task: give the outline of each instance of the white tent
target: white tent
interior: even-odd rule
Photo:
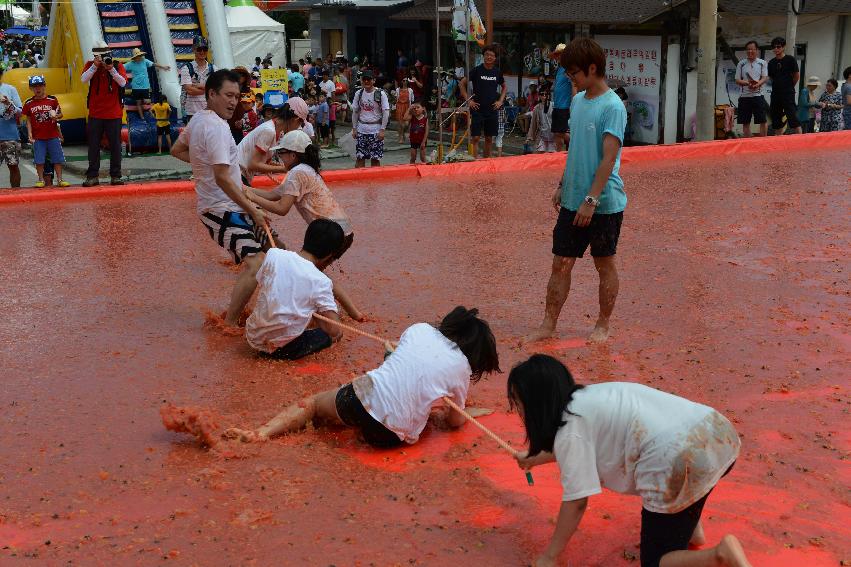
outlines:
[[[285,26],[269,17],[254,5],[238,5],[225,7],[235,66],[243,66],[250,70],[254,63],[255,57],[264,57],[270,52],[273,56],[274,66],[284,65],[286,49]]]
[[[23,8],[13,4],[5,4],[0,5],[0,11],[11,11],[14,26],[25,26],[29,24],[31,13]]]

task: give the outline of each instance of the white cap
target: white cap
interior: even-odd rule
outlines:
[[[294,130],[285,134],[278,145],[272,148],[271,151],[286,150],[301,154],[305,152],[306,148],[312,143],[311,139],[303,130]]]

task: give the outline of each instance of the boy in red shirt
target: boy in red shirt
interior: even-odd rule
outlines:
[[[62,179],[62,171],[65,160],[60,139],[58,120],[62,119],[62,113],[58,100],[54,96],[46,95],[46,82],[44,76],[39,75],[29,77],[29,85],[34,95],[25,102],[22,113],[27,119],[27,128],[29,140],[33,145],[34,160],[39,180],[35,186],[40,188],[45,186],[44,172],[46,155],[49,155],[54,167],[58,186],[65,187],[71,185]]]

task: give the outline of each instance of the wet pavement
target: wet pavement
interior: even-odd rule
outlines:
[[[205,310],[223,311],[236,276],[195,215],[191,193],[4,207],[0,222],[0,290],[4,425],[0,432],[0,563],[7,565],[63,564],[292,565],[525,565],[548,543],[561,494],[555,465],[536,468],[533,488],[501,449],[470,425],[451,433],[428,428],[419,444],[390,452],[365,448],[350,432],[321,428],[244,449],[210,451],[163,428],[158,411],[164,401],[209,407],[224,425],[259,425],[287,403],[348,381],[380,363],[382,351],[366,339],[349,335],[337,346],[300,362],[278,362],[255,357],[242,337],[226,337],[203,327]],[[457,304],[478,307],[495,330],[504,371],[535,351],[562,359],[580,381],[634,380],[713,406],[729,417],[743,438],[742,457],[709,498],[703,517],[709,543],[732,531],[740,537],[755,566],[834,566],[851,559],[849,435],[851,344],[848,274],[851,157],[846,151],[821,151],[751,157],[628,165],[623,170],[629,201],[619,246],[620,291],[609,344],[589,347],[584,340],[596,317],[597,277],[589,257],[578,262],[557,338],[532,348],[518,342],[540,322],[550,264],[550,236],[555,217],[548,200],[560,171],[332,185],[354,223],[355,245],[332,270],[371,318],[362,329],[392,338],[416,321],[434,322]],[[640,505],[637,498],[607,493],[591,498],[585,518],[562,559],[572,565],[637,565]],[[497,410],[481,421],[518,447],[524,442],[519,418],[507,412],[504,373],[472,386],[470,404]],[[305,223],[294,213],[274,224],[288,242],[300,242]]]

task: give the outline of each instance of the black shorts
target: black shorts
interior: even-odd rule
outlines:
[[[572,224],[576,213],[563,207],[560,210],[557,222],[553,230],[553,241],[552,254],[563,257],[582,258],[590,243],[592,257],[598,257],[615,256],[624,212],[609,214],[594,214],[588,226],[584,227],[577,227]]]
[[[396,433],[388,429],[374,418],[367,412],[358,398],[351,383],[338,389],[335,400],[336,411],[339,417],[345,424],[353,428],[359,429],[365,441],[370,445],[377,448],[391,448],[399,446],[403,443]]]
[[[303,333],[285,345],[268,354],[270,357],[283,360],[296,360],[320,351],[331,346],[333,342],[330,336],[324,330],[317,328],[305,330]]]
[[[757,124],[762,124],[766,123],[766,109],[767,105],[765,100],[762,95],[753,97],[743,97],[739,98],[738,114],[737,123],[741,125],[750,124],[752,119]]]
[[[561,109],[553,108],[552,115],[551,130],[553,133],[562,134],[569,132],[569,125],[570,109]]]
[[[498,114],[496,110],[485,111],[480,110],[476,111],[472,111],[471,124],[471,137],[480,137],[483,133],[485,137],[495,137],[498,133]]]
[[[423,145],[422,142],[415,142],[411,141],[410,144],[410,148],[412,149],[419,150],[422,145]]]
[[[132,89],[132,98],[135,100],[150,100],[150,89]]]
[[[333,133],[335,132],[336,120],[332,120],[330,121],[329,122],[329,128],[331,133]]]
[[[781,94],[772,93],[770,107],[770,113],[772,129],[777,130],[782,128],[784,115],[789,128],[799,128],[801,124],[797,117],[797,106],[794,93]]]
[[[705,503],[712,491],[711,489],[705,496],[684,510],[673,514],[668,514],[652,512],[642,508],[640,543],[641,567],[658,567],[663,556],[670,552],[688,549],[690,539],[700,519]],[[723,476],[727,475],[733,467],[735,463],[727,469]]]
[[[323,139],[328,137],[330,132],[330,128],[328,124],[319,124],[318,127],[320,134],[320,135]]]
[[[157,126],[157,136],[159,136],[166,135],[166,136],[170,135],[171,131],[171,126],[169,125],[167,126]]]
[[[339,260],[351,246],[353,243],[354,234],[353,236],[353,232],[345,237],[342,245],[332,256],[334,260]]]

